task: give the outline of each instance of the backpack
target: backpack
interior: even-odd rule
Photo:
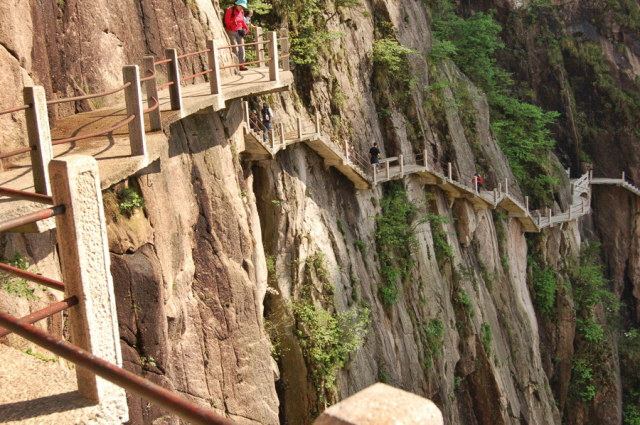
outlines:
[[[271,121],[272,116],[271,109],[269,108],[264,108],[261,110],[263,121]]]
[[[224,18],[225,25],[225,29],[229,30],[226,27],[226,17],[229,12],[230,9],[231,11],[231,20],[233,21],[237,12],[237,11],[233,4],[232,6],[229,7],[225,13],[225,20]]]

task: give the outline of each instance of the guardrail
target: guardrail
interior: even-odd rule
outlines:
[[[36,213],[0,222],[0,231],[53,216],[56,218],[58,244],[65,283],[0,263],[0,271],[34,282],[65,293],[65,299],[19,319],[0,311],[0,338],[12,332],[77,365],[78,392],[84,398],[96,404],[126,406],[126,396],[123,388],[175,414],[184,420],[196,424],[231,424],[228,420],[172,392],[121,368],[122,361],[113,286],[109,268],[108,248],[97,163],[92,157],[77,156],[49,162],[49,168],[54,182],[51,200],[55,207]],[[31,324],[66,310],[68,311],[69,327],[75,346],[36,328]],[[108,389],[113,384],[120,388]],[[79,175],[91,177],[79,179]]]
[[[207,49],[178,55],[176,49],[165,50],[166,59],[157,61],[152,56],[143,57],[144,74],[141,78],[138,66],[132,65],[123,67],[123,85],[103,92],[60,99],[47,100],[43,86],[24,87],[25,104],[1,111],[0,115],[24,111],[26,116],[29,146],[0,155],[0,160],[30,152],[35,193],[47,195],[51,193],[47,166],[53,157],[53,146],[70,143],[110,134],[127,125],[132,156],[147,157],[145,133],[144,114],[149,114],[150,131],[162,131],[162,123],[158,90],[168,87],[171,107],[172,111],[182,109],[181,83],[202,76],[209,76],[211,95],[222,94],[220,70],[241,66],[237,64],[220,67],[218,52],[238,45],[220,45],[214,40],[207,40]],[[56,140],[51,140],[51,131],[48,119],[48,106],[64,103],[98,98],[113,95],[124,91],[127,115],[125,119],[106,129],[94,132]],[[255,46],[259,60],[250,63],[255,64],[268,63],[270,81],[279,81],[279,60],[282,60],[283,71],[289,71],[289,37],[286,29],[282,29],[279,39],[275,31],[268,32],[268,40],[262,40],[262,28],[256,28],[256,42],[243,44],[242,46]],[[180,74],[179,59],[207,54],[209,68],[203,71],[181,78]],[[158,85],[156,70],[158,65],[166,65],[169,82]],[[141,84],[145,85],[147,97],[147,108],[143,110]],[[261,46],[268,46],[268,55],[266,60]],[[280,42],[283,55],[279,56],[278,42]],[[3,195],[11,197],[15,195],[5,191]]]

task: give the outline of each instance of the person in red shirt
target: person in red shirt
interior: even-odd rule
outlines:
[[[248,33],[248,28],[245,22],[244,10],[247,6],[247,0],[237,0],[233,6],[229,7],[225,13],[224,19],[226,30],[232,45],[240,44],[244,44],[244,36]],[[245,61],[243,45],[238,47],[233,47],[233,52],[238,56],[240,65],[239,70],[244,71],[248,69],[243,65]]]
[[[483,179],[480,177],[478,172],[476,172],[472,179],[472,183],[474,186],[474,188],[477,180],[477,190],[479,191],[482,189],[483,185]]]

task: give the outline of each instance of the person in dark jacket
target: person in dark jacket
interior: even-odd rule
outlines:
[[[261,110],[262,122],[264,129],[263,140],[265,144],[267,140],[267,132],[272,129],[272,125],[273,113],[271,109],[265,101]]]
[[[247,6],[247,0],[237,0],[233,6],[229,7],[225,13],[224,19],[226,30],[232,45],[244,44],[244,36],[248,33],[248,28],[245,22],[244,10]],[[233,51],[238,57],[240,66],[238,70],[243,71],[248,69],[243,65],[245,61],[243,45],[238,47],[233,47]]]
[[[377,170],[379,163],[380,155],[380,151],[378,148],[378,144],[374,143],[373,147],[371,148],[369,152],[370,154],[370,158],[371,162],[374,172],[377,172]]]

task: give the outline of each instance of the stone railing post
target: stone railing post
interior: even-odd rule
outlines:
[[[211,94],[216,95],[222,93],[221,84],[221,80],[219,67],[218,48],[217,44],[215,40],[207,40],[206,44],[208,52],[207,52],[209,68],[212,70],[210,74],[210,86]]]
[[[452,180],[452,165],[449,161],[448,166],[448,179],[451,180]]]
[[[279,124],[280,130],[280,136],[282,148],[283,150],[286,148],[285,135],[283,122]]]
[[[277,35],[275,31],[271,31],[268,33],[269,49],[269,77],[270,81],[279,82],[278,54],[277,45]]]
[[[529,197],[527,196],[525,196],[525,208],[528,213],[529,211]]]
[[[298,139],[301,139],[302,137],[302,122],[300,117],[298,117],[297,120],[297,133]]]
[[[249,110],[249,103],[246,101],[244,101],[243,104],[243,112],[245,125],[246,125],[248,129],[251,129],[250,115]]]
[[[500,196],[502,196],[502,183],[498,183],[498,191]]]
[[[33,87],[24,87],[23,92],[23,97],[25,104],[32,104],[31,108],[25,110],[26,122],[28,133],[29,145],[35,149],[30,152],[35,193],[50,195],[51,192],[49,174],[49,163],[53,157],[51,137],[48,116],[45,89],[41,86],[35,86]]]
[[[494,189],[493,194],[494,192],[494,204],[497,204],[497,200],[498,196],[497,189]]]
[[[390,161],[385,161],[385,175],[387,180],[390,180]]]
[[[345,157],[346,157],[348,161],[350,161],[349,152],[349,142],[345,140],[344,143],[344,151]]]
[[[504,184],[505,192],[505,196],[508,196],[509,192],[508,184],[508,180],[509,179],[505,178],[505,186]]]
[[[282,28],[280,32],[281,38],[284,38],[281,42],[282,52],[283,57],[282,59],[283,67],[283,71],[289,71],[290,69],[288,53],[289,55],[289,39],[284,37],[288,37],[288,31],[286,28]]]
[[[152,99],[156,99],[159,104],[159,97],[157,87],[157,76],[151,79],[146,81],[145,84],[148,106],[151,107],[157,102]],[[162,131],[162,124],[160,106],[159,106],[154,110],[149,112],[150,131]],[[144,70],[143,74],[148,77],[156,74],[155,60],[153,56],[145,56],[143,59],[143,66]]]
[[[132,156],[147,156],[144,121],[141,91],[139,77],[139,70],[137,65],[123,66],[123,77],[124,83],[131,83],[125,90],[125,97],[127,113],[128,116],[135,115],[135,117],[128,125],[131,150]]]
[[[428,152],[426,148],[424,151],[424,167],[427,168],[428,168]]]
[[[539,211],[537,211],[537,218],[538,226],[540,229],[541,221],[541,216]]]
[[[121,367],[122,361],[114,289],[111,275],[107,236],[97,162],[90,156],[73,155],[60,159],[51,161],[49,167],[54,205],[65,205],[65,213],[56,217],[57,238],[65,286],[65,297],[76,296],[80,302],[77,306],[68,310],[71,338],[74,344],[89,353]],[[97,376],[83,368],[77,367],[78,392],[83,397],[95,403],[115,402],[126,407],[126,395],[123,389]]]
[[[550,227],[552,224],[552,213],[551,209],[547,207],[547,215]]]
[[[400,176],[401,177],[405,176],[404,175],[404,158],[402,154],[400,154],[399,157]]]
[[[475,193],[477,196],[479,192],[478,191],[478,180],[476,176],[474,179],[474,187]]]
[[[262,44],[257,44],[256,46],[257,56],[257,60],[260,61],[264,61],[264,45]],[[261,27],[256,27],[256,42],[260,43],[261,42],[263,41],[263,31]],[[263,62],[262,62],[258,64],[258,66],[262,66]]]
[[[444,425],[443,415],[438,408],[432,401],[414,394],[381,383],[377,383],[324,410],[313,425],[364,425],[391,424],[414,425]]]
[[[622,180],[624,183],[625,179],[625,173],[626,172],[622,171]]]
[[[173,84],[168,87],[170,96],[171,110],[181,110],[182,108],[181,90],[178,57],[176,49],[166,49],[165,54],[167,59],[171,59],[171,61],[167,63],[168,75],[169,82],[173,82]]]
[[[315,117],[315,129],[316,133],[320,133],[320,113],[318,112],[316,112]]]

